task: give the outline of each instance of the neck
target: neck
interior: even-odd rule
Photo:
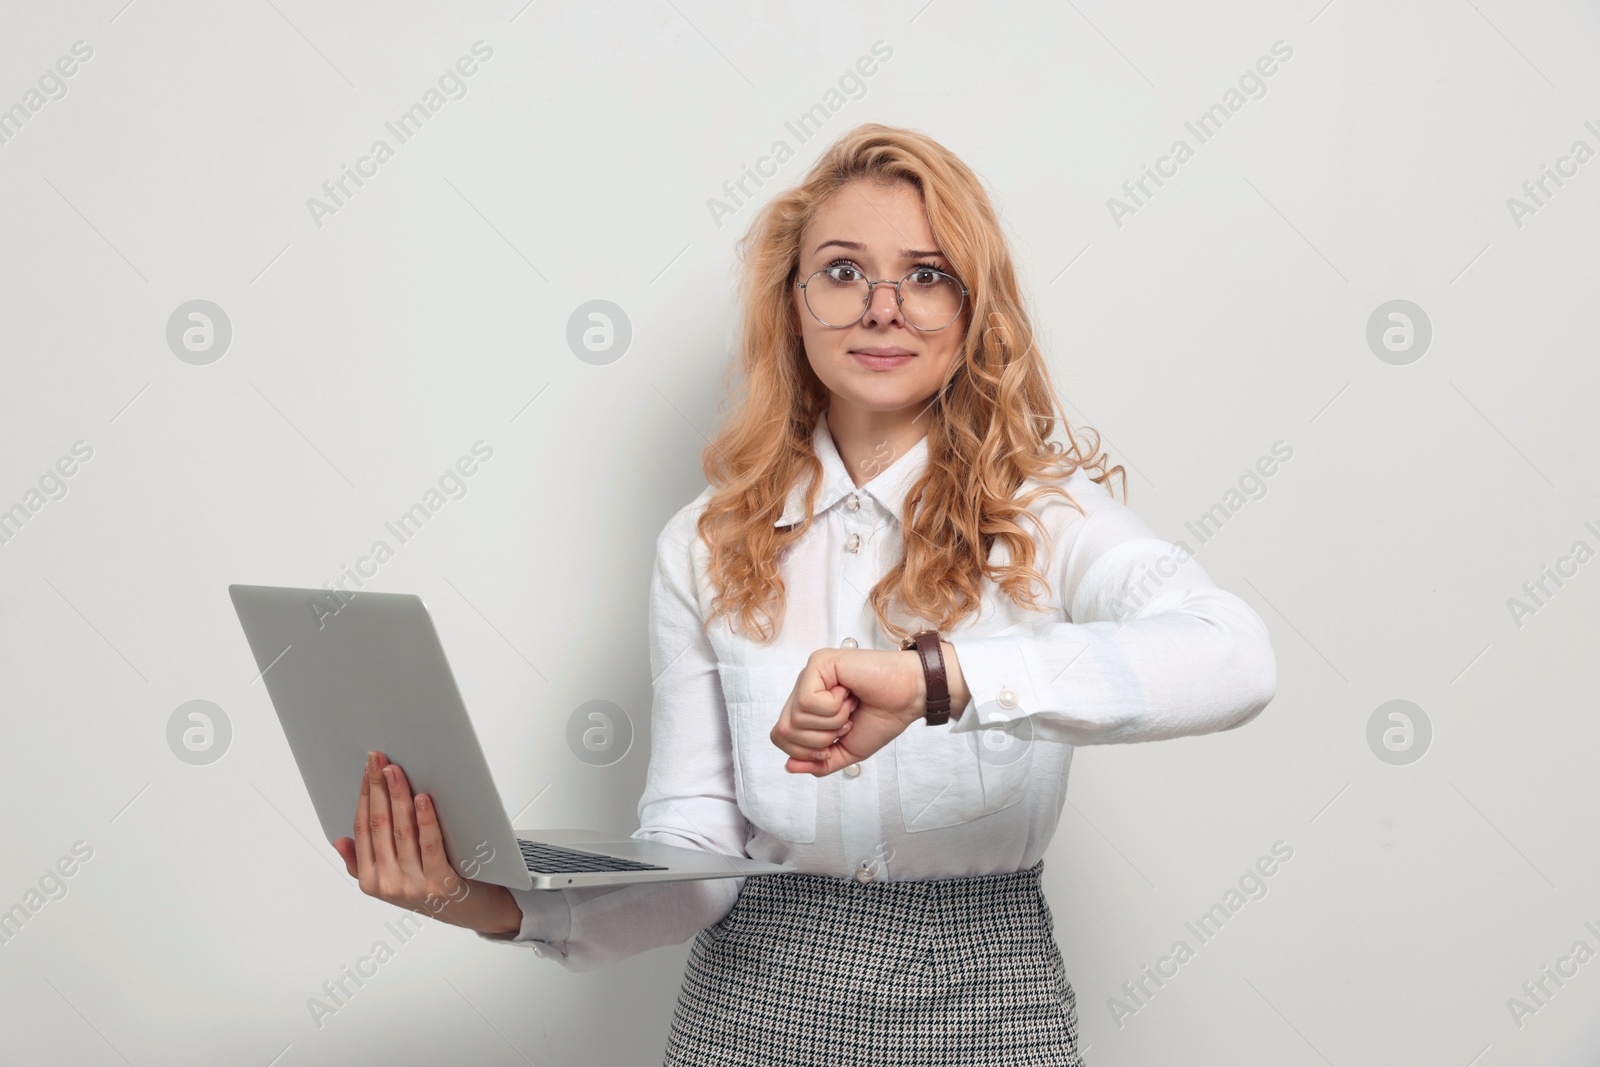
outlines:
[[[829,434],[855,486],[863,486],[896,461],[926,435],[933,416],[931,405],[924,402],[899,410],[887,411],[862,408],[842,401],[835,395],[831,399],[824,416]]]

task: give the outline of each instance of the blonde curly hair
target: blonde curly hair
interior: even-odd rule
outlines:
[[[983,576],[1021,605],[1042,611],[1033,589],[1037,543],[1018,521],[1041,493],[1058,493],[1082,511],[1064,488],[1048,483],[1016,499],[1025,477],[1058,482],[1083,467],[1099,485],[1119,473],[1126,501],[1126,473],[1120,465],[1106,471],[1097,433],[1086,452],[1078,447],[1038,350],[997,214],[977,177],[949,150],[921,132],[868,122],[844,134],[819,158],[799,184],[765,203],[739,242],[741,329],[722,387],[735,406],[700,459],[713,493],[697,523],[710,550],[709,579],[717,591],[706,624],[725,614],[766,642],[776,637],[786,592],[776,563],[788,545],[807,534],[823,468],[812,447],[813,428],[830,397],[811,368],[793,318],[801,236],[821,203],[850,180],[907,181],[918,189],[939,246],[970,291],[966,335],[950,375],[933,398],[926,470],[905,495],[903,557],[871,590],[868,599],[885,634],[896,642],[909,632],[889,619],[891,597],[910,615],[945,631],[980,607]],[[805,520],[789,527],[775,527],[791,487],[809,474]],[[1008,562],[994,566],[988,557],[996,541],[1006,544]],[[1072,447],[1049,440],[1058,417]]]

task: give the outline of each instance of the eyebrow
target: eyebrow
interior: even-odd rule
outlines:
[[[837,239],[823,242],[813,250],[813,255],[830,246],[837,246],[856,251],[864,251],[866,247],[859,243]],[[900,254],[904,258],[909,259],[924,258],[937,256],[942,258],[946,258],[943,253],[937,250],[918,250],[902,249]]]

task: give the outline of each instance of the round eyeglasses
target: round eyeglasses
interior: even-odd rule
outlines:
[[[826,327],[847,327],[860,321],[870,306],[872,293],[877,285],[890,284],[895,288],[898,305],[908,325],[926,332],[940,330],[954,322],[963,309],[968,293],[967,288],[954,277],[934,268],[923,266],[915,267],[897,283],[884,280],[870,281],[856,268],[847,264],[833,264],[812,273],[805,281],[796,283],[811,314]]]

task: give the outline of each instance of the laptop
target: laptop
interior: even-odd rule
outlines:
[[[403,769],[413,791],[434,798],[448,862],[464,877],[517,889],[544,889],[762,875],[793,871],[795,867],[578,828],[513,830],[427,608],[417,595],[233,584],[228,590],[265,686],[329,842],[351,834],[367,751],[380,751]]]

